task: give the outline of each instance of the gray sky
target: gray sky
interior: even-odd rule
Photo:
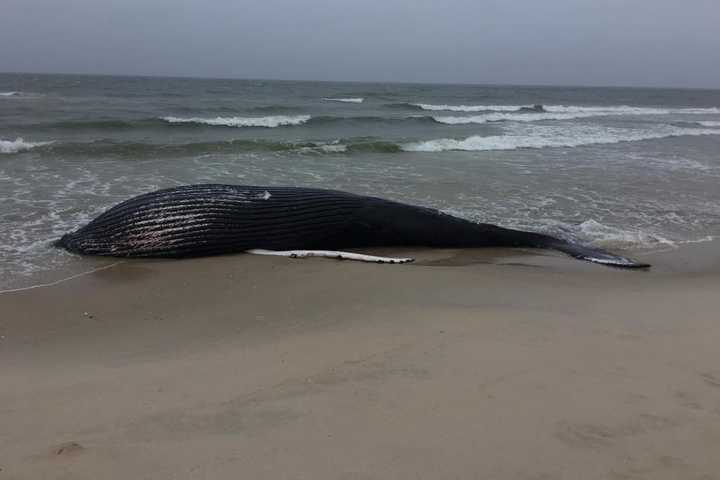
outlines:
[[[720,0],[231,0],[2,0],[0,7],[0,71],[53,72],[294,79],[482,83],[679,86],[720,88]]]

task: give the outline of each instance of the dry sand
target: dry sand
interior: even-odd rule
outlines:
[[[241,255],[188,261],[129,262],[54,286],[0,295],[0,479],[348,479],[720,479],[720,257],[717,246],[705,245],[682,256],[667,254],[644,258],[660,265],[651,272],[619,271],[553,256],[504,251],[420,252],[420,263],[409,266],[372,265],[319,259],[299,260]]]

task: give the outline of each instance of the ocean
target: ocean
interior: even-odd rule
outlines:
[[[24,286],[68,272],[79,272],[104,260],[81,258],[53,248],[51,242],[123,199],[159,188],[192,183],[223,183],[308,186],[339,189],[433,207],[473,220],[543,232],[627,253],[680,248],[685,244],[712,240],[720,231],[720,90],[397,84],[17,74],[0,74],[0,289]]]

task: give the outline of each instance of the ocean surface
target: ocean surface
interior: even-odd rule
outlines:
[[[0,74],[0,289],[30,284],[39,276],[52,278],[52,273],[81,271],[93,262],[50,247],[50,242],[126,198],[161,187],[206,182],[311,186],[340,189],[430,206],[474,220],[549,233],[628,253],[680,247],[685,243],[707,241],[720,235],[720,90],[703,90],[345,83],[53,75]],[[528,107],[543,105],[542,112]]]

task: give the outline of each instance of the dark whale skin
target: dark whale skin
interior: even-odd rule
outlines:
[[[539,248],[559,250],[576,258],[606,265],[627,268],[642,268],[650,266],[598,249],[584,246],[541,234],[503,228],[492,224],[481,224],[455,217],[433,209],[339,191],[312,188],[201,184],[164,189],[134,197],[109,209],[81,228],[62,237],[54,245],[79,254],[124,257],[156,257],[179,258],[235,253],[256,249],[279,250],[335,250],[353,248],[388,246],[444,247],[449,248],[499,247]]]

